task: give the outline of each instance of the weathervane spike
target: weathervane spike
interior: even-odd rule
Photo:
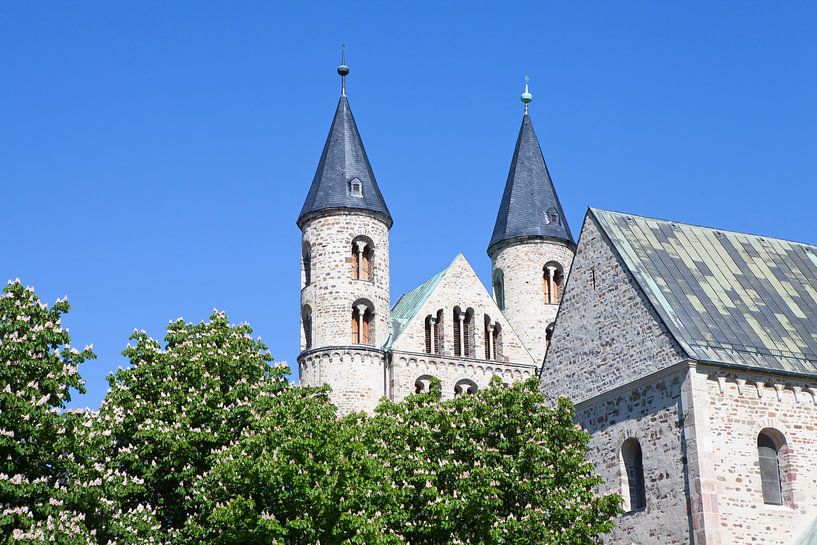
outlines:
[[[345,98],[346,94],[345,78],[349,73],[349,67],[345,63],[345,52],[346,44],[342,44],[342,56],[341,65],[337,69],[338,74],[341,76],[342,84],[342,89],[341,96]]]

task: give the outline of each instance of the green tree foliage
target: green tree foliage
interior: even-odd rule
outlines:
[[[535,379],[504,389],[496,379],[491,388],[447,402],[439,402],[439,384],[433,384],[431,393],[412,396],[400,403],[383,402],[374,418],[356,414],[338,421],[323,391],[296,388],[275,399],[264,416],[221,456],[196,491],[211,504],[201,537],[208,543],[283,544],[382,544],[393,543],[430,544],[526,544],[581,545],[597,543],[599,534],[612,529],[612,517],[619,511],[619,496],[599,496],[593,492],[602,483],[585,457],[589,436],[573,423],[573,406],[565,399],[549,407]]]
[[[569,401],[548,402],[534,380],[503,388],[497,378],[488,389],[440,402],[439,382],[433,382],[430,393],[411,396],[399,403],[383,401],[374,416],[355,414],[339,419],[325,388],[298,388],[288,384],[286,364],[273,365],[269,352],[246,324],[232,325],[223,313],[215,312],[206,323],[170,322],[163,343],[136,331],[124,353],[131,365],[109,376],[110,390],[99,411],[63,411],[72,389],[84,390],[76,367],[94,353],[73,349],[59,319],[69,308],[65,300],[46,307],[31,290],[14,281],[5,288],[0,305],[0,544],[56,543],[63,545],[164,544],[269,545],[452,545],[465,543],[491,545],[590,545],[611,528],[621,498],[596,494],[601,482],[586,458],[589,436],[573,423],[575,414]]]
[[[200,483],[197,493],[207,505],[208,518],[202,520],[199,536],[202,542],[227,545],[236,543],[273,545],[346,544],[374,545],[404,542],[386,528],[382,511],[391,499],[385,468],[371,456],[371,438],[365,416],[355,414],[338,421],[335,408],[328,400],[327,389],[292,388],[275,398],[263,401],[262,415],[233,446],[219,454],[212,470]]]
[[[61,318],[71,308],[66,300],[59,300],[51,306],[42,303],[33,290],[16,281],[8,284],[0,297],[0,543],[90,543],[91,537],[84,528],[82,517],[67,507],[74,501],[66,484],[78,469],[74,454],[80,449],[76,427],[82,421],[78,415],[61,413],[70,398],[72,388],[84,393],[84,387],[77,368],[83,361],[95,357],[90,346],[81,351],[71,347],[69,332],[61,326]]]
[[[231,325],[225,314],[216,311],[207,322],[192,324],[180,319],[168,325],[164,346],[143,332],[135,332],[130,339],[135,342],[122,353],[130,360],[130,366],[109,376],[110,390],[93,422],[89,438],[95,454],[79,486],[84,490],[88,524],[94,527],[101,543],[112,541],[135,543],[182,543],[185,538],[184,527],[199,516],[199,508],[191,495],[194,485],[210,468],[213,455],[230,445],[254,419],[260,398],[275,396],[287,387],[287,365],[273,366],[266,346],[254,339],[249,325]]]
[[[536,378],[504,388],[496,376],[489,388],[445,402],[439,402],[439,382],[433,383],[429,393],[411,396],[401,403],[382,402],[370,424],[374,454],[389,470],[390,487],[394,494],[388,513],[388,526],[413,545],[434,544],[526,544],[577,545],[597,543],[599,534],[612,530],[612,517],[619,512],[620,498],[616,495],[599,496],[594,491],[603,483],[586,457],[589,435],[572,422],[575,415],[570,401],[562,399],[552,406],[548,404]]]

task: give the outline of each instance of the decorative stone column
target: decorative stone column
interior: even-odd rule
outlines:
[[[465,355],[464,350],[464,325],[465,313],[461,311],[458,316],[459,324],[459,337],[454,341],[458,343],[459,353],[461,357]]]
[[[366,246],[366,242],[360,240],[356,242],[357,266],[357,280],[364,280],[362,273],[362,265],[363,257],[365,253]]]
[[[432,317],[429,319],[429,323],[430,341],[429,346],[431,355],[436,353],[436,328],[435,326],[436,322],[436,318]]]
[[[368,307],[364,304],[358,304],[356,308],[357,308],[359,314],[358,317],[358,335],[357,344],[364,344],[363,339],[363,329],[365,320],[364,317]]]

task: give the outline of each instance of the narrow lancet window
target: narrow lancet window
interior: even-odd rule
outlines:
[[[494,273],[493,280],[494,297],[497,305],[500,310],[504,310],[505,308],[504,276],[504,272],[500,269],[496,269]]]
[[[783,491],[781,475],[780,452],[780,445],[772,438],[771,434],[765,431],[758,434],[757,444],[763,499],[764,503],[774,505],[783,505]]]
[[[623,468],[622,480],[623,488],[622,492],[625,502],[625,511],[636,511],[646,508],[646,497],[643,466],[641,446],[637,440],[632,438],[626,440],[621,447],[621,456]]]

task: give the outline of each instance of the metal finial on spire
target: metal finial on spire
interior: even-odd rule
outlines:
[[[528,85],[529,79],[526,74],[525,78],[525,88],[523,93],[522,93],[520,98],[524,105],[526,115],[528,112],[528,104],[533,100],[533,95],[529,92]]]
[[[345,51],[346,45],[342,43],[342,58],[341,65],[337,69],[338,74],[341,76],[342,84],[342,89],[341,96],[346,96],[346,92],[345,79],[349,72],[349,67],[345,63]]]

